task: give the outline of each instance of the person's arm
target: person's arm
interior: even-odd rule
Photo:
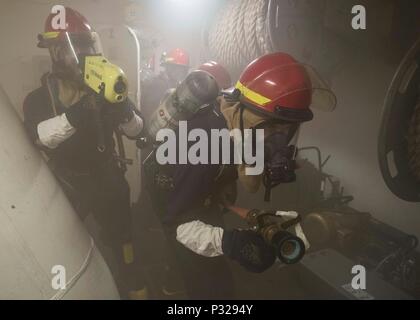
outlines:
[[[60,144],[71,137],[76,131],[75,127],[71,125],[66,114],[64,113],[57,116],[43,121],[38,124],[37,129],[38,138],[37,143],[43,146],[48,148],[53,149],[57,148]]]
[[[144,127],[144,123],[143,118],[140,112],[135,108],[134,103],[130,99],[126,99],[126,101],[113,105],[108,107],[115,110],[115,114],[117,123],[124,134],[130,139],[136,139],[141,133]]]
[[[176,228],[176,239],[187,248],[197,254],[207,257],[213,257],[224,255],[238,262],[249,271],[254,272],[262,272],[268,269],[275,261],[275,254],[273,248],[267,245],[260,235],[254,232],[246,230],[226,230],[222,228],[206,224],[199,220],[192,220],[183,223],[179,223]],[[203,200],[201,195],[208,193],[214,179],[216,167],[207,165],[185,165],[179,166],[174,175],[174,191],[172,192],[168,206],[168,216],[173,217],[189,210],[193,200]]]
[[[200,255],[207,257],[214,257],[224,255],[237,262],[250,272],[259,273],[264,272],[274,264],[276,258],[274,249],[266,243],[260,235],[250,230],[240,230],[236,229],[228,230],[206,224],[198,220],[182,224],[177,227],[177,241],[192,251]]]
[[[24,117],[24,123],[31,140],[39,146],[53,149],[57,147],[63,142],[72,136],[87,120],[87,111],[83,104],[83,99],[66,110],[63,114],[48,118],[45,111],[47,107],[44,105],[46,102],[41,95],[30,94],[25,100],[23,105]]]

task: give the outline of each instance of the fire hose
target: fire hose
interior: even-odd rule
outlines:
[[[260,234],[266,243],[273,247],[279,260],[286,264],[296,264],[302,259],[306,251],[310,246],[308,241],[300,225],[301,218],[299,214],[295,212],[273,211],[265,211],[256,209],[252,210],[231,206],[228,206],[227,209],[236,214],[248,222],[249,229],[259,234]],[[292,233],[292,228],[294,228],[294,233]]]

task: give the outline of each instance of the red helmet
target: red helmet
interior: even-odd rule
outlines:
[[[312,86],[310,77],[304,66],[298,63],[294,58],[287,54],[279,53],[268,54],[256,59],[246,67],[236,85],[236,89],[240,91],[240,100],[245,106],[275,118],[295,122],[302,122],[312,120],[313,114],[309,108],[312,101]]]
[[[53,20],[58,14],[50,13],[47,18],[45,24],[44,32],[38,35],[38,41],[39,39],[38,47],[42,48],[46,48],[56,41],[65,40],[64,37],[68,34],[75,38],[80,37],[88,40],[92,38],[93,30],[91,26],[85,17],[77,11],[72,9],[68,7],[65,7],[65,29],[55,29],[53,24]]]
[[[102,54],[102,49],[98,35],[93,30],[86,18],[78,12],[65,6],[64,12],[50,13],[47,18],[45,24],[45,32],[38,35],[39,42],[37,47],[49,49],[52,62],[52,72],[60,77],[70,79],[80,80],[81,75],[81,71],[79,66],[81,58],[85,56]],[[63,22],[63,26],[54,26],[58,21]],[[65,18],[65,22],[60,20]],[[64,13],[63,17],[60,16]]]
[[[221,65],[218,63],[214,61],[209,61],[197,67],[197,70],[200,70],[206,72],[212,76],[216,81],[219,87],[219,90],[230,88],[232,84],[231,83],[231,78],[228,71]]]
[[[162,58],[162,65],[167,64],[173,64],[188,67],[190,62],[188,53],[185,50],[178,48],[172,50],[168,53],[163,53]]]

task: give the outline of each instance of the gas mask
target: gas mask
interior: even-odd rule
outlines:
[[[221,110],[227,122],[229,129],[240,128],[242,133],[246,129],[251,129],[254,131],[257,129],[264,129],[264,141],[253,141],[253,151],[257,143],[264,143],[264,170],[262,174],[257,176],[246,175],[246,167],[252,165],[243,163],[238,166],[238,173],[239,179],[247,191],[251,193],[257,193],[262,183],[265,187],[265,201],[270,201],[270,196],[272,188],[282,183],[289,183],[296,180],[295,170],[296,166],[295,160],[297,151],[296,146],[290,143],[296,143],[299,124],[295,124],[270,118],[251,111],[242,106],[239,102],[227,101],[223,98],[220,98]],[[254,133],[252,137],[257,137]]]
[[[264,171],[262,181],[265,187],[265,201],[270,201],[271,189],[283,183],[290,183],[296,181],[296,176],[295,172],[296,168],[296,163],[295,159],[297,154],[296,141],[291,141],[294,136],[297,141],[298,124],[288,124],[274,123],[269,125],[265,129],[264,151],[265,153],[264,157],[265,163]]]

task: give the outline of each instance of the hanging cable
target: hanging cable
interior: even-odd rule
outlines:
[[[90,246],[87,254],[84,261],[77,272],[76,273],[66,284],[64,289],[60,290],[49,299],[51,300],[59,300],[63,298],[77,282],[82,276],[87,269],[91,261],[95,247],[95,244],[93,238],[90,238]]]

